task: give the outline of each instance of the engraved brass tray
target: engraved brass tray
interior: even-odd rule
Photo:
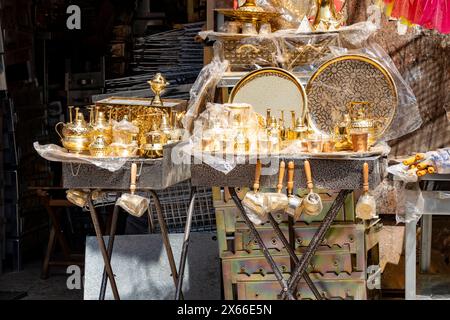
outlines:
[[[374,138],[379,139],[390,126],[396,114],[398,102],[398,92],[393,77],[385,67],[375,60],[363,55],[344,55],[332,59],[322,64],[309,80],[306,90],[308,95],[308,119],[311,126],[315,131],[325,134],[332,134],[336,126],[341,120],[344,113],[348,113],[349,102],[364,101],[371,103],[370,118],[377,124],[374,131]]]

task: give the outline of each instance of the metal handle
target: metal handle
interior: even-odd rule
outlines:
[[[312,176],[310,162],[307,160],[305,160],[304,165],[305,172],[307,183],[307,188],[311,191],[313,190],[314,186],[312,180]]]
[[[59,126],[62,125],[63,125],[63,128],[65,124],[62,122],[60,122],[55,125],[55,130],[56,132],[63,141],[64,138],[62,134],[62,130],[61,133],[58,129]]]
[[[288,176],[287,189],[288,195],[292,195],[293,194],[294,180],[294,172],[295,166],[293,161],[290,161],[288,164]]]
[[[283,187],[283,183],[285,172],[285,162],[283,161],[281,161],[279,171],[279,176],[277,188],[278,193],[281,193]]]
[[[131,177],[130,190],[131,194],[134,194],[136,190],[136,185],[137,169],[137,165],[136,163],[132,163],[131,168]]]
[[[257,163],[255,169],[255,179],[253,187],[254,192],[256,192],[259,190],[260,186],[261,166],[262,168],[261,162],[258,158]]]
[[[369,168],[368,163],[364,163],[363,168],[363,189],[366,194],[369,190]]]

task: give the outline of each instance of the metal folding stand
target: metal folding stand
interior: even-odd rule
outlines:
[[[196,194],[196,189],[194,186],[191,190],[190,203],[188,211],[187,216],[184,234],[183,243],[179,267],[179,274],[178,281],[176,285],[176,289],[175,300],[178,300],[182,299],[182,287],[184,276],[186,262],[190,237],[191,228],[195,202]]]
[[[163,242],[169,262],[172,277],[176,291],[176,300],[183,299],[182,286],[188,249],[191,226],[195,200],[196,192],[191,192],[191,197],[190,204],[187,216],[183,247],[180,262],[180,273],[177,272],[176,264],[173,253],[168,234],[168,229],[162,212],[161,205],[158,195],[154,190],[147,190],[153,199],[155,204],[157,214],[158,222],[160,226]],[[120,300],[120,298],[111,265],[111,261],[118,218],[120,207],[115,204],[111,225],[107,249],[104,241],[103,236],[98,219],[98,215],[92,202],[92,191],[88,198],[88,205],[99,245],[104,261],[104,267],[101,286],[99,296],[99,300],[104,300],[105,296],[108,279],[109,278],[113,295],[115,300]]]
[[[362,186],[362,167],[365,162],[369,162],[370,168],[370,185],[375,188],[381,181],[386,164],[382,156],[372,156],[374,157],[337,160],[311,158],[316,169],[315,179],[317,188],[323,189],[340,190],[340,191],[310,242],[304,253],[298,258],[292,243],[287,240],[273,216],[269,213],[269,221],[276,235],[282,242],[295,266],[294,267],[289,278],[284,276],[272,257],[268,248],[263,241],[257,229],[248,217],[239,197],[235,187],[248,185],[252,183],[251,178],[254,171],[254,165],[247,163],[238,166],[232,171],[225,175],[202,163],[191,167],[193,185],[200,186],[211,186],[216,185],[228,186],[230,194],[244,221],[265,257],[282,289],[280,298],[294,300],[300,280],[303,278],[314,295],[316,299],[324,299],[307,273],[307,269],[318,248],[323,242],[334,220],[343,206],[347,197],[353,190],[358,189]],[[270,175],[262,176],[261,185],[270,186],[276,185],[277,172],[273,171]],[[295,183],[301,185],[304,173],[300,168],[300,173],[295,175],[297,179]],[[332,167],[333,179],[330,180],[330,167]]]

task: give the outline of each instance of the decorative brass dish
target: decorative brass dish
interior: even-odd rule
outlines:
[[[396,114],[398,102],[398,92],[393,78],[389,71],[378,62],[364,55],[343,55],[330,60],[321,65],[311,78],[306,89],[308,96],[308,119],[311,126],[314,130],[326,135],[334,134],[335,129],[342,120],[343,115],[348,114],[347,108],[351,102],[359,101],[368,103],[371,107],[366,123],[375,123],[372,135],[372,143],[380,138],[390,126]]]
[[[237,9],[216,9],[216,11],[221,13],[230,18],[241,21],[254,22],[267,22],[274,18],[280,16],[280,13],[273,11],[268,11],[261,7],[256,4],[256,0],[247,0],[242,6]]]
[[[299,80],[291,73],[279,68],[264,68],[252,72],[243,77],[236,85],[231,92],[229,100],[230,103],[246,103],[252,105],[254,111],[263,116],[265,116],[267,108],[271,108],[272,111],[277,114],[284,110],[296,110],[301,119],[304,120],[307,110],[307,98],[305,90]]]

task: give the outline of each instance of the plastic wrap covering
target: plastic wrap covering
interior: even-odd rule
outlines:
[[[218,83],[227,69],[228,67],[228,61],[225,61],[218,58],[216,53],[216,56],[211,63],[205,66],[200,73],[197,79],[190,90],[190,99],[186,114],[182,120],[183,126],[186,130],[186,134],[190,134],[193,129],[193,123],[194,121],[202,111],[202,107],[209,101],[214,100],[214,92]]]
[[[53,144],[45,145],[41,145],[36,141],[33,146],[40,156],[49,161],[63,162],[70,163],[79,163],[92,164],[100,168],[109,170],[110,172],[114,172],[120,170],[127,162],[130,158],[116,158],[118,157],[110,158],[97,158],[85,155],[81,156],[73,153],[69,153],[66,149]]]
[[[386,179],[372,192],[376,199],[378,213],[383,214],[395,214],[397,223],[406,223],[414,221],[418,221],[423,214],[424,210],[424,200],[420,189],[417,183],[409,183],[398,179],[390,180]]]
[[[269,146],[271,140],[267,137],[258,137],[266,132],[259,129],[263,120],[252,109],[250,105],[240,104],[218,104],[208,103],[204,112],[199,116],[194,125],[193,133],[188,143],[181,145],[182,151],[190,156],[194,156],[194,161],[202,161],[220,172],[227,173],[234,169],[240,158],[244,159],[249,155],[268,154],[270,147],[276,148],[273,146]]]
[[[342,27],[338,31],[322,32],[312,32],[306,28],[280,30],[272,33],[255,35],[248,35],[224,32],[203,31],[198,34],[204,39],[215,40],[215,54],[218,59],[230,61],[228,71],[249,71],[264,67],[280,67],[289,71],[311,71],[311,67],[327,59],[331,55],[330,48],[343,46],[356,47],[361,47],[364,43],[377,29],[375,25],[370,22],[362,22],[346,27]],[[225,31],[233,31],[228,26]]]
[[[316,13],[317,9],[317,1],[313,0],[257,0],[257,4],[266,9],[271,10],[275,10],[281,13],[280,17],[276,19],[275,23],[276,27],[285,29],[290,28],[297,28],[301,24],[303,17],[314,17]],[[334,0],[335,9],[339,13],[343,8],[345,0]]]
[[[450,148],[445,148],[447,149],[440,149],[434,152],[430,152],[429,154],[429,158],[433,163],[436,169],[436,172],[440,174],[450,174]]]
[[[351,50],[340,48],[330,48],[334,57],[338,57],[345,54],[356,54],[366,56],[374,60],[384,68],[392,78],[394,82],[398,100],[397,108],[390,125],[379,140],[388,141],[399,138],[418,129],[422,124],[422,119],[420,115],[417,99],[408,83],[405,81],[390,57],[379,45],[372,43],[363,48]],[[321,99],[333,101],[340,96],[343,88],[341,86],[331,87],[325,82],[323,86],[327,86],[327,90],[323,91],[325,94]],[[374,97],[374,102],[378,102],[381,107],[383,102],[378,101],[383,97]],[[358,90],[358,86],[345,88],[347,90]],[[374,88],[377,89],[377,83],[374,83]]]

